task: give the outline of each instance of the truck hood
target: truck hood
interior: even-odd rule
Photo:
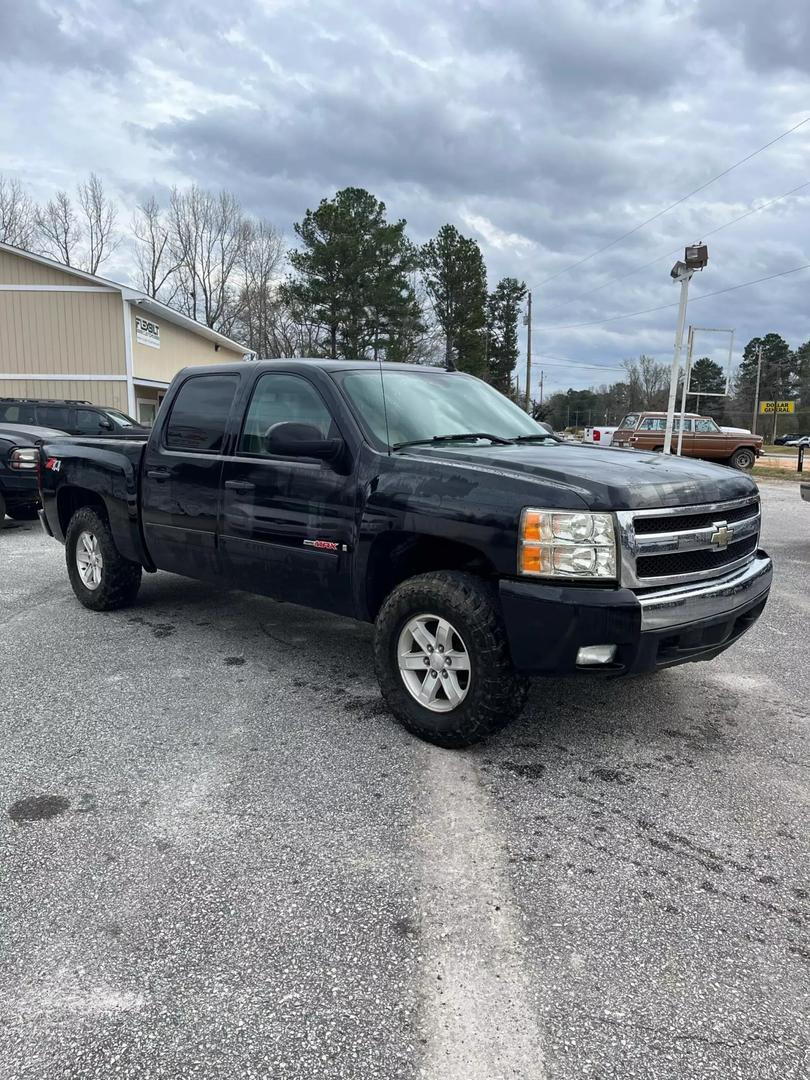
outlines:
[[[696,459],[626,449],[590,447],[586,445],[562,443],[472,447],[468,446],[412,447],[406,452],[414,456],[461,465],[468,464],[477,470],[492,468],[493,475],[510,474],[517,478],[549,482],[567,487],[580,498],[589,509],[602,510],[660,508],[718,502],[748,496],[756,492],[756,485],[752,478],[737,470]]]

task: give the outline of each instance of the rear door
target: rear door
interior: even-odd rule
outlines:
[[[234,454],[226,460],[223,471],[223,495],[221,513],[221,547],[224,573],[235,586],[281,599],[346,614],[352,610],[350,572],[355,500],[354,472],[351,451],[327,401],[316,386],[303,375],[276,371],[260,374],[252,393]],[[344,438],[344,451],[332,462],[268,454],[263,435],[274,423],[296,421],[316,426],[324,438]]]
[[[234,372],[218,372],[209,374],[192,374],[185,379],[174,396],[165,422],[147,445],[142,470],[141,493],[142,520],[147,547],[157,567],[188,576],[211,579],[219,576],[220,568],[217,541],[217,527],[222,467],[228,426],[241,376]]]
[[[76,409],[68,405],[56,404],[37,404],[36,409],[36,421],[39,426],[46,427],[74,434],[76,433],[75,422]]]

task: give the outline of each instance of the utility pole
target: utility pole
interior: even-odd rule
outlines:
[[[752,433],[756,434],[758,410],[759,406],[759,398],[761,374],[762,358],[762,344],[760,343],[757,349],[757,363],[756,386],[754,398],[752,424]]]
[[[544,373],[541,368],[540,374],[539,397],[539,401],[541,409],[543,405],[543,393]]]
[[[527,334],[526,386],[525,395],[525,412],[531,413],[531,359],[532,337],[532,294],[529,290],[527,301],[527,314],[526,318]]]
[[[778,413],[777,406],[778,400],[781,394],[781,358],[777,358],[777,381],[775,389],[774,400],[773,428],[772,439],[772,444],[775,444],[775,440],[777,436],[777,431]]]

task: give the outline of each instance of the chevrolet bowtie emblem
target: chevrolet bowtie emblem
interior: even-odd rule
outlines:
[[[718,521],[713,523],[715,531],[710,538],[711,543],[716,549],[721,550],[727,548],[734,536],[734,529],[728,527],[727,522],[723,521]]]

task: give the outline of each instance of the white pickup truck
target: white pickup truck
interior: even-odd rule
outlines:
[[[612,443],[613,433],[617,430],[617,426],[597,426],[593,427],[586,427],[584,431],[583,443],[609,447]]]

